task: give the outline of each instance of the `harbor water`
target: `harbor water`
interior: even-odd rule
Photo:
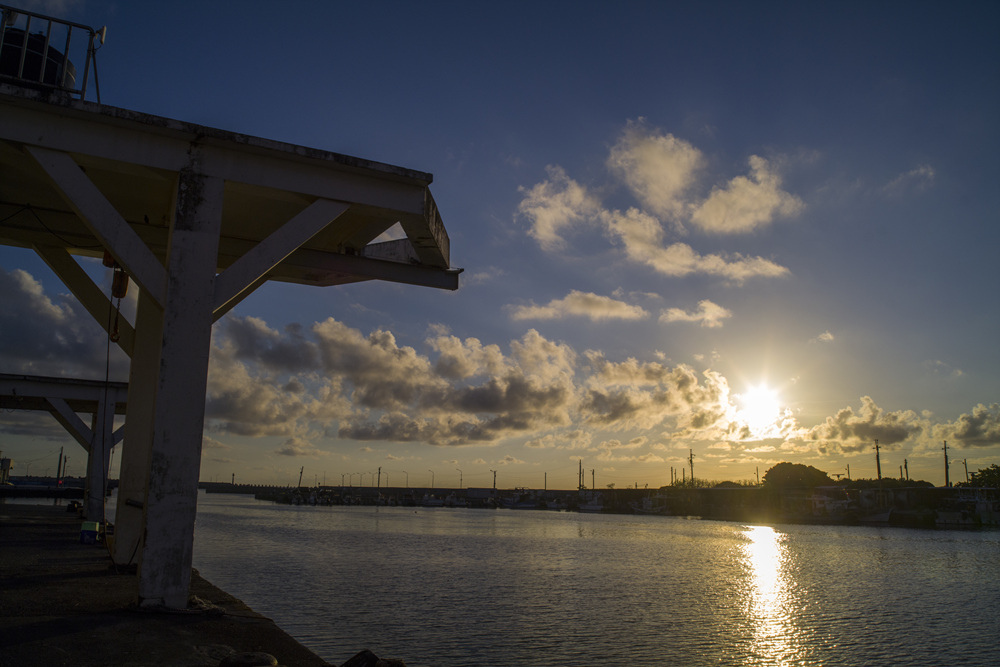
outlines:
[[[334,665],[363,649],[405,661],[409,667],[492,665],[1000,665],[1000,531],[968,532],[837,526],[755,525],[668,517],[474,509],[278,505],[243,496],[200,493],[193,564],[205,578],[248,603]]]

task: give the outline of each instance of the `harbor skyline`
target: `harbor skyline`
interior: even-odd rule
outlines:
[[[170,11],[108,2],[25,3],[25,7],[109,30],[98,63],[104,104],[431,172],[434,196],[451,236],[452,265],[465,268],[457,293],[375,282],[323,289],[269,282],[214,326],[201,480],[276,484],[370,473],[382,468],[395,486],[491,487],[575,488],[581,459],[595,487],[669,484],[673,472],[711,480],[751,481],[782,460],[810,465],[831,474],[874,479],[878,440],[883,477],[897,477],[904,463],[910,478],[945,483],[943,443],[948,442],[952,482],[1000,460],[1000,327],[996,165],[1000,9],[994,6],[885,3],[880,6],[710,3],[688,8],[646,3],[509,3],[495,7],[377,2],[353,7],[301,2],[277,13],[265,3],[174,5]],[[103,379],[127,380],[126,358],[115,349],[106,360],[107,338],[38,257],[28,250],[0,247],[0,372]],[[5,411],[0,417],[4,454],[19,462],[40,460],[72,441],[48,415]],[[80,261],[107,288],[112,276],[98,261]],[[125,318],[134,314],[135,286],[121,305]]]

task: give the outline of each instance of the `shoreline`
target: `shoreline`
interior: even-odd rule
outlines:
[[[80,518],[63,507],[7,503],[0,505],[0,643],[0,666],[37,664],[94,667],[110,665],[205,667],[219,665],[225,658],[243,653],[267,653],[285,667],[334,667],[275,624],[193,571],[190,593],[192,602],[187,610],[141,611],[135,603],[135,574],[118,574],[103,543],[80,544]]]

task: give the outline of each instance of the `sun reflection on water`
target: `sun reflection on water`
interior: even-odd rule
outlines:
[[[788,555],[783,541],[784,535],[768,526],[747,526],[744,532],[743,561],[750,576],[746,600],[746,612],[753,629],[751,653],[757,664],[787,664],[799,658],[794,626],[790,608],[790,583],[788,579]]]

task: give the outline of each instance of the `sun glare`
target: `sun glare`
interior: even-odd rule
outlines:
[[[781,406],[777,392],[762,384],[751,388],[744,393],[737,396],[741,406],[738,415],[756,435],[763,435],[778,421],[781,415]]]

